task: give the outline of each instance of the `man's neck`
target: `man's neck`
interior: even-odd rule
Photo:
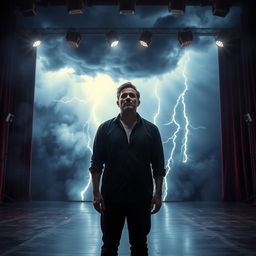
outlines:
[[[137,112],[127,111],[125,112],[121,112],[120,115],[120,119],[123,123],[129,127],[133,125],[137,120]]]

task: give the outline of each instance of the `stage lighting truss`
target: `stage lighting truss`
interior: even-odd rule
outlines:
[[[106,33],[106,37],[107,43],[108,43],[110,47],[116,47],[118,45],[119,41],[118,34],[114,31],[112,30]]]
[[[67,1],[67,5],[68,13],[71,14],[82,14],[83,12],[84,7],[85,3],[84,5],[84,0],[69,0]]]
[[[184,14],[185,12],[185,1],[183,0],[170,0],[169,3],[168,8],[169,12],[179,14]]]
[[[69,46],[72,47],[78,47],[81,40],[81,33],[76,31],[69,30],[66,35],[66,39]]]
[[[115,27],[114,29],[108,28],[84,28],[80,27],[78,33],[75,28],[40,28],[28,29],[23,32],[30,34],[33,34],[35,30],[39,32],[42,36],[47,35],[61,35],[66,34],[66,38],[67,42],[70,47],[78,47],[82,37],[81,34],[92,35],[101,35],[105,36],[107,42],[111,47],[115,47],[119,42],[119,35],[123,34],[130,35],[136,35],[140,34],[139,40],[139,44],[145,47],[149,47],[152,41],[152,36],[154,35],[169,36],[173,37],[178,35],[178,41],[182,47],[187,46],[193,42],[193,36],[212,36],[216,40],[220,41],[220,37],[225,37],[225,40],[230,37],[231,34],[234,37],[239,37],[239,31],[235,28],[225,28],[220,30],[220,28],[194,28],[196,27],[188,28],[177,27],[167,28],[154,27],[144,28],[121,28]],[[221,46],[221,43],[215,43],[220,46]]]
[[[151,45],[152,39],[152,33],[149,31],[144,31],[141,35],[139,41],[140,44],[144,47],[149,47],[150,43]]]
[[[119,13],[122,14],[134,14],[135,12],[135,10],[136,0],[118,0],[119,8]]]
[[[36,9],[36,5],[35,0],[23,0],[25,1],[21,1],[20,10],[23,15],[23,16],[27,17],[31,16],[35,16],[37,14]]]
[[[212,5],[212,13],[214,16],[225,17],[229,11],[229,7],[227,2],[225,1],[227,0],[214,0],[213,4]]]
[[[191,44],[193,40],[193,35],[192,31],[188,30],[188,31],[179,32],[178,35],[178,40],[180,44],[182,47],[187,46]]]

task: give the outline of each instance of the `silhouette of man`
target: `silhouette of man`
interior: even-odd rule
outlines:
[[[162,203],[162,190],[163,178],[165,174],[163,148],[158,128],[150,122],[142,118],[137,112],[137,108],[140,104],[140,93],[132,83],[128,82],[121,85],[117,90],[117,104],[120,109],[120,114],[116,117],[101,124],[98,129],[94,140],[93,151],[90,170],[92,178],[93,190],[93,203],[94,207],[101,215],[101,224],[103,245],[101,251],[101,256],[117,256],[122,231],[126,218],[127,222],[132,256],[148,256],[147,237],[151,227],[151,215],[159,211]],[[153,196],[153,177],[155,181],[155,192]],[[100,188],[100,181],[102,172],[101,189]]]

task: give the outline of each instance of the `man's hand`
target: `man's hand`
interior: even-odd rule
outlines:
[[[93,205],[95,209],[96,210],[100,213],[103,213],[104,208],[105,210],[104,201],[102,195],[100,192],[97,192],[93,193]]]
[[[151,214],[153,214],[157,213],[160,209],[162,204],[162,200],[160,195],[154,195],[152,199],[151,208]]]

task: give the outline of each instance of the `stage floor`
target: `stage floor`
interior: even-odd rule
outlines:
[[[256,255],[256,208],[249,205],[237,203],[209,202],[165,202],[159,213],[152,217],[152,228],[148,240],[150,256],[211,256],[215,255],[222,256],[236,256],[241,255],[245,256]],[[0,255],[19,256],[100,256],[101,232],[99,222],[99,215],[93,208],[92,203],[72,202],[30,202],[28,203],[16,203],[0,205]],[[129,249],[127,228],[125,225],[119,250],[119,255],[129,255]]]

